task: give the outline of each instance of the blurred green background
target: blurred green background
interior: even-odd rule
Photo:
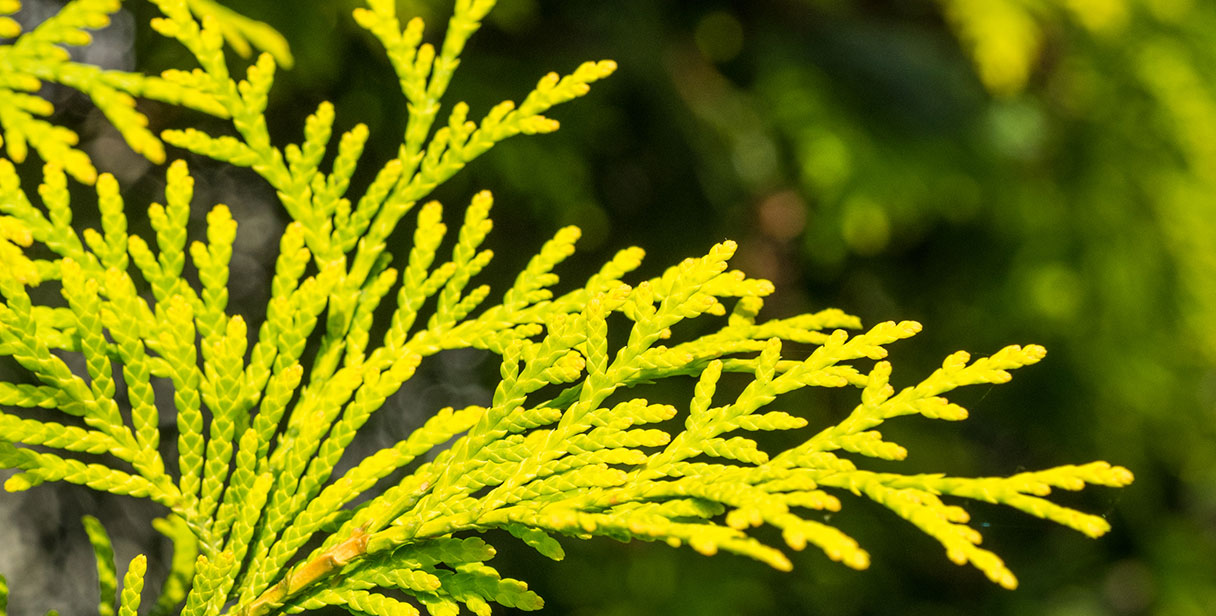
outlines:
[[[582,60],[612,58],[620,63],[618,74],[554,114],[564,125],[556,135],[516,138],[496,148],[436,193],[449,206],[460,206],[481,187],[496,192],[497,250],[506,266],[522,264],[561,224],[584,228],[583,253],[565,275],[575,281],[618,249],[634,244],[647,248],[650,273],[728,237],[741,242],[736,266],[778,283],[770,317],[834,306],[874,321],[919,319],[926,331],[894,348],[893,362],[906,383],[928,374],[949,351],[990,353],[1007,344],[1043,343],[1049,356],[1006,385],[956,396],[974,415],[963,425],[912,421],[892,426],[890,436],[911,450],[905,469],[967,475],[1001,474],[1102,458],[1133,469],[1137,482],[1124,490],[1093,489],[1061,500],[1109,518],[1114,532],[1096,541],[1029,517],[968,504],[989,548],[1002,555],[1022,580],[1019,591],[1003,591],[970,568],[951,565],[938,545],[888,512],[853,498],[832,519],[874,554],[871,570],[851,572],[814,551],[795,555],[795,571],[786,575],[729,554],[710,558],[660,545],[564,541],[569,557],[559,564],[540,560],[508,537],[498,541],[502,571],[524,579],[547,600],[546,614],[596,615],[859,614],[1178,615],[1216,613],[1216,52],[1216,3],[1199,0],[780,0],[664,2],[649,0],[502,0],[467,52],[448,100],[468,100],[477,116],[503,98],[519,99],[545,71],[569,72]],[[297,141],[302,120],[322,99],[336,102],[339,128],[365,121],[373,132],[367,157],[389,157],[405,122],[405,107],[383,54],[349,17],[353,1],[300,4],[262,0],[228,4],[283,31],[297,59],[272,91],[273,134]],[[141,31],[132,52],[136,67],[153,71],[185,62],[180,53]],[[423,15],[435,41],[450,2],[399,1],[400,13]],[[152,122],[179,127],[195,118],[166,109]],[[146,23],[148,7],[131,3],[134,23]],[[790,409],[826,423],[823,408]]]

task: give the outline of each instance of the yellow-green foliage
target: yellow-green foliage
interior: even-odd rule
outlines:
[[[1089,31],[1103,35],[1117,34],[1137,8],[1136,4],[1146,4],[1151,12],[1164,13],[1184,10],[1187,3],[1158,3],[1140,0],[1069,0],[1059,3],[1037,3],[1020,0],[938,0],[952,28],[969,51],[983,85],[995,94],[1006,96],[1016,94],[1024,89],[1043,50],[1044,23],[1060,12]],[[1170,4],[1175,4],[1174,8],[1163,8]]]
[[[748,532],[764,524],[779,529],[787,548],[818,547],[830,558],[860,570],[870,557],[854,539],[822,521],[846,492],[878,503],[941,542],[951,562],[970,563],[1003,587],[1014,588],[1017,580],[996,555],[984,549],[959,500],[1003,504],[1097,537],[1109,529],[1105,521],[1046,500],[1053,489],[1127,485],[1132,474],[1103,462],[988,478],[881,472],[864,469],[865,459],[900,460],[908,453],[877,430],[892,417],[963,420],[968,412],[941,396],[960,386],[1008,381],[1009,371],[1041,360],[1041,346],[1011,346],[979,360],[959,351],[917,385],[894,390],[885,346],[918,333],[920,324],[886,322],[863,330],[858,319],[834,309],[771,321],[757,318],[772,285],[728,268],[736,245],[725,241],[649,280],[622,281],[641,264],[642,250],[626,248],[584,283],[558,293],[555,269],[573,250],[579,230],[564,228],[545,244],[495,304],[488,286],[470,284],[492,257],[482,245],[491,229],[489,192],[474,195],[449,250],[439,251],[450,227],[438,202],[420,203],[434,188],[506,137],[556,130],[546,110],[577,97],[616,68],[611,61],[585,63],[567,76],[546,75],[521,103],[503,102],[474,122],[465,104],[454,104],[439,128],[440,103],[466,42],[493,6],[493,0],[459,0],[440,44],[425,43],[422,20],[399,21],[392,0],[372,0],[353,15],[385,48],[411,113],[397,156],[380,164],[362,195],[346,194],[369,133],[362,123],[340,136],[330,169],[320,166],[330,148],[335,109],[325,102],[306,120],[302,143],[277,147],[268,135],[264,110],[276,67],[291,57],[273,32],[207,1],[157,0],[156,31],[188,48],[200,68],[144,77],[71,63],[61,45],[88,43],[87,29],[103,26],[118,1],[77,0],[28,33],[6,18],[0,26],[13,43],[0,48],[0,116],[10,159],[0,159],[0,352],[28,370],[38,384],[0,383],[0,467],[18,470],[4,484],[12,492],[59,480],[155,501],[169,511],[156,525],[177,547],[170,576],[151,613],[259,615],[296,612],[333,604],[364,614],[489,613],[491,602],[528,611],[543,604],[522,581],[502,578],[487,562],[495,553],[476,533],[501,528],[550,558],[563,558],[558,536],[658,540],[711,555],[723,549],[789,570],[787,555]],[[274,189],[293,221],[282,236],[267,312],[248,349],[248,323],[227,309],[229,264],[238,227],[225,205],[214,205],[206,216],[206,240],[186,244],[194,180],[181,159],[167,165],[164,203],[147,207],[154,238],[129,234],[118,184],[75,148],[75,135],[42,119],[51,106],[36,94],[40,80],[58,81],[88,94],[138,153],[162,163],[164,142],[256,173]],[[484,406],[438,410],[422,427],[335,477],[335,467],[356,434],[429,356],[456,348],[478,348],[501,356],[501,380]],[[805,429],[808,414],[771,409],[781,395],[809,387],[853,388],[861,400],[847,417],[781,452],[766,451],[748,433]],[[137,614],[146,561],[138,555],[127,568],[121,588],[106,531],[91,517],[85,525],[98,557],[103,614]],[[181,105],[233,122],[234,135],[217,136],[193,129],[149,133],[133,102],[136,95]],[[685,405],[656,404],[635,395],[634,386],[672,377],[693,377],[696,391]],[[93,186],[102,229],[74,229],[67,175]],[[36,200],[18,178],[28,142],[45,162]],[[230,75],[225,39],[240,53],[251,43],[267,49],[240,77]],[[166,465],[158,425],[165,412],[177,419],[177,463]],[[392,256],[386,240],[407,215],[417,222],[412,245]],[[685,341],[672,328],[692,318],[715,323],[713,333]],[[171,382],[173,407],[156,404],[151,379]],[[29,290],[47,284],[63,301],[36,305]],[[747,385],[719,393],[723,373],[743,374]],[[781,353],[790,342],[813,350],[794,359]],[[83,356],[84,374],[69,369],[63,354]],[[413,469],[386,490],[375,486],[402,469]],[[188,260],[199,275],[197,288],[182,278]],[[309,337],[320,340],[314,356],[304,360]],[[129,410],[114,400],[121,378]],[[376,327],[382,301],[392,316]]]
[[[6,153],[15,163],[25,161],[31,145],[43,160],[57,162],[78,181],[91,184],[98,178],[96,168],[85,153],[75,148],[79,137],[72,131],[43,119],[54,111],[52,104],[38,93],[44,82],[56,83],[85,93],[121,134],[131,148],[157,164],[165,161],[164,144],[147,127],[147,118],[135,108],[135,97],[168,102],[224,117],[227,112],[208,91],[193,84],[191,75],[169,70],[161,77],[110,70],[71,61],[66,47],[88,45],[92,39],[88,31],[108,26],[109,16],[120,8],[121,0],[77,0],[66,5],[58,13],[26,33],[10,15],[20,10],[20,0],[0,0],[0,37],[16,39],[0,48],[0,121]],[[208,0],[190,0],[183,9],[212,20],[212,29],[223,34],[243,56],[249,54],[251,43],[272,53],[279,62],[290,66],[291,56],[282,37],[264,24],[257,23]]]

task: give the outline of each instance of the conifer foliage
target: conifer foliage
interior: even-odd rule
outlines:
[[[557,130],[547,110],[578,97],[617,68],[611,61],[587,62],[566,75],[548,74],[518,104],[505,100],[474,121],[466,104],[440,105],[466,43],[493,6],[493,0],[458,0],[442,37],[428,37],[419,18],[401,22],[391,0],[370,0],[353,18],[383,45],[411,114],[396,157],[374,162],[361,156],[370,131],[361,124],[333,139],[334,107],[322,103],[305,123],[300,144],[274,145],[264,115],[276,67],[292,60],[286,46],[271,29],[205,0],[156,0],[155,31],[187,48],[199,66],[153,76],[100,69],[72,61],[64,46],[84,45],[120,6],[119,0],[73,0],[48,20],[25,32],[11,16],[0,19],[0,119],[7,157],[0,160],[0,353],[29,372],[27,381],[0,383],[0,468],[13,469],[3,485],[12,492],[59,480],[161,504],[167,514],[155,524],[176,546],[170,575],[156,599],[141,600],[147,558],[137,555],[119,577],[108,535],[97,519],[83,521],[99,563],[102,614],[262,615],[300,612],[336,604],[357,615],[490,613],[492,602],[520,610],[538,609],[542,598],[487,564],[496,552],[478,533],[500,528],[549,558],[562,559],[561,537],[662,541],[710,555],[722,550],[791,569],[785,550],[814,546],[850,568],[866,568],[870,556],[853,538],[824,522],[848,494],[871,500],[938,540],[953,563],[970,564],[1009,589],[1017,580],[968,523],[966,499],[1002,504],[1097,537],[1109,529],[1105,520],[1048,501],[1051,490],[1127,485],[1132,474],[1103,461],[993,478],[867,471],[866,459],[901,460],[908,453],[877,430],[887,420],[906,415],[961,421],[968,413],[942,396],[960,386],[1009,381],[1010,372],[1044,357],[1041,346],[1009,346],[983,359],[956,352],[918,385],[894,390],[886,347],[921,330],[915,321],[870,326],[836,309],[772,320],[758,318],[771,284],[729,268],[735,244],[723,242],[649,280],[631,277],[644,252],[625,248],[582,284],[560,285],[554,269],[573,252],[579,229],[563,228],[539,250],[509,288],[496,290],[473,281],[489,262],[491,194],[482,191],[456,216],[426,198],[435,188],[504,138]],[[202,240],[186,243],[194,180],[183,160],[166,165],[164,203],[147,206],[153,238],[130,233],[117,180],[96,168],[71,131],[47,121],[53,106],[38,92],[47,81],[86,94],[135,151],[157,164],[167,161],[166,144],[254,172],[272,187],[292,220],[281,238],[265,321],[254,325],[228,310],[229,262],[238,225],[224,204],[210,207]],[[437,409],[420,429],[334,473],[356,434],[429,356],[462,347],[480,349],[499,357],[501,379],[483,406]],[[231,121],[231,135],[214,135],[192,128],[152,133],[134,103],[141,96]],[[852,388],[860,400],[844,420],[821,428],[810,410],[773,408],[782,395],[803,388]],[[695,379],[693,396],[683,404],[651,403],[640,385],[670,378]],[[773,452],[752,436],[759,431],[796,431],[801,443]],[[18,172],[31,147],[44,162],[38,188],[24,187]],[[389,253],[388,238],[401,222],[414,227],[412,244]],[[98,208],[101,229],[75,229],[73,211]],[[358,165],[377,165],[361,194],[348,191]],[[239,76],[224,43],[240,54],[264,50]],[[694,318],[710,334],[682,340],[674,328]],[[779,529],[784,546],[762,542],[750,531],[763,525]],[[177,428],[174,448],[161,437],[162,417]],[[172,401],[155,398],[153,381],[171,384]],[[96,196],[70,198],[69,177]],[[0,13],[10,16],[21,8],[17,0],[0,0]],[[717,391],[727,372],[747,383]],[[82,370],[69,367],[66,355],[83,357]],[[790,343],[812,351],[782,355]]]

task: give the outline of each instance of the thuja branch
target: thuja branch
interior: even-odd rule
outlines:
[[[559,229],[501,294],[476,280],[494,256],[483,244],[492,229],[490,192],[478,192],[455,221],[438,202],[422,202],[440,184],[508,137],[557,130],[548,110],[580,96],[617,68],[612,61],[586,62],[565,76],[549,73],[519,103],[503,101],[472,122],[468,104],[455,103],[442,123],[443,98],[467,43],[494,5],[493,0],[458,0],[441,42],[428,44],[421,19],[399,20],[392,0],[370,0],[354,17],[383,47],[410,114],[395,157],[374,163],[362,160],[370,131],[360,123],[332,143],[336,108],[324,102],[304,121],[300,143],[274,145],[266,117],[277,61],[292,57],[265,27],[204,0],[152,0],[162,13],[153,29],[188,50],[198,67],[148,76],[88,70],[67,61],[57,45],[82,45],[119,5],[112,0],[77,0],[30,33],[0,14],[0,31],[17,37],[0,48],[0,63],[15,69],[0,81],[0,126],[11,158],[21,163],[27,141],[46,160],[40,185],[27,188],[16,164],[0,158],[0,352],[28,373],[22,381],[0,383],[0,468],[16,470],[4,487],[17,492],[54,480],[156,502],[173,512],[155,526],[173,541],[176,554],[156,610],[192,616],[266,616],[337,605],[364,614],[489,613],[491,602],[526,610],[541,608],[541,597],[487,565],[496,551],[476,534],[501,528],[550,559],[565,555],[557,537],[660,541],[710,554],[727,550],[788,571],[786,550],[817,546],[832,560],[865,569],[871,557],[852,537],[821,520],[823,511],[844,511],[849,494],[878,503],[941,543],[949,561],[972,564],[994,582],[1012,588],[1017,580],[996,554],[984,549],[963,505],[970,500],[999,504],[1097,536],[1110,529],[1105,520],[1049,501],[1053,489],[1128,485],[1132,473],[1103,461],[984,479],[870,471],[867,460],[901,461],[908,452],[879,431],[900,417],[962,421],[968,412],[944,397],[959,386],[1007,382],[1014,371],[1044,359],[1042,347],[1011,345],[984,359],[957,352],[916,385],[895,392],[886,348],[921,331],[918,322],[885,322],[863,330],[859,319],[833,309],[776,319],[760,317],[773,285],[730,268],[736,245],[726,241],[649,279],[635,279],[643,250],[627,247],[582,282],[560,281],[557,272],[580,238],[577,228]],[[232,121],[232,134],[216,136],[194,128],[164,131],[163,141],[227,165],[248,168],[273,188],[291,219],[280,241],[265,319],[251,339],[245,319],[229,308],[229,277],[239,224],[224,204],[209,208],[204,238],[188,244],[195,175],[179,160],[165,169],[165,204],[147,204],[150,238],[130,232],[119,183],[74,148],[74,136],[50,125],[38,79],[68,81],[92,98],[135,150],[155,161],[167,155],[127,99],[142,95]],[[500,359],[499,381],[484,404],[437,410],[420,428],[368,456],[349,447],[371,418],[437,352],[477,348]],[[146,563],[133,558],[116,595],[117,570],[104,528],[85,522],[103,580],[103,612],[137,613]],[[843,421],[823,427],[814,409],[775,410],[787,394],[809,388],[854,389],[860,402]],[[698,381],[690,399],[674,404],[651,403],[649,384],[689,376]],[[819,426],[786,451],[769,452],[750,433],[800,430]],[[178,433],[175,462],[161,452],[162,414],[172,414]],[[268,50],[243,71],[225,52],[225,40],[242,52],[251,44]],[[102,228],[79,230],[72,224],[75,209],[97,207]],[[60,285],[62,302],[39,305],[32,290],[47,283]],[[414,233],[395,256],[387,240],[407,217]],[[92,184],[96,198],[69,190],[68,176]],[[158,405],[155,379],[172,387],[172,405]],[[352,190],[356,170],[370,163],[371,184]],[[725,372],[744,385],[729,396],[717,387]],[[683,323],[695,320],[705,335],[682,339]],[[759,525],[780,530],[777,546],[764,541]]]

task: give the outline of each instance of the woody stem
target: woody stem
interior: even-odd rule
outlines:
[[[237,614],[241,616],[265,616],[314,583],[328,576],[353,561],[366,555],[369,536],[363,529],[357,529],[350,538],[328,550],[312,560],[291,569],[281,581],[265,591]]]

